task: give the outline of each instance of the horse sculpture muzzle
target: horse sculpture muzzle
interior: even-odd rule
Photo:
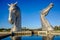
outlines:
[[[9,19],[9,21],[12,25],[14,23],[13,20],[14,19]]]

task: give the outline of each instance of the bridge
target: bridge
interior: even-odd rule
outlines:
[[[19,32],[13,32],[15,33],[9,32],[0,32],[0,39],[7,38],[5,37],[12,36],[30,36],[34,35],[39,36],[43,36],[47,37],[48,36],[52,36],[50,35],[55,36],[60,35],[60,31],[23,31]]]

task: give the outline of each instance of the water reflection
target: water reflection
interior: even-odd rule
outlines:
[[[42,36],[22,36],[21,39],[24,40],[42,40]],[[60,36],[56,36],[55,35],[54,40],[60,40]],[[1,40],[11,40],[11,38],[9,37],[5,38]]]
[[[9,37],[5,38],[1,40],[11,40],[11,38]]]

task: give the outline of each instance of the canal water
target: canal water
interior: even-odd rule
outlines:
[[[42,36],[22,36],[22,38],[20,39],[25,40],[42,40]],[[54,40],[60,40],[60,36],[56,36],[55,35]],[[9,37],[5,38],[1,40],[11,40],[11,38]]]

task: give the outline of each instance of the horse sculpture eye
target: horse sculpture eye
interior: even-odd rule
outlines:
[[[13,10],[15,10],[14,8]]]

